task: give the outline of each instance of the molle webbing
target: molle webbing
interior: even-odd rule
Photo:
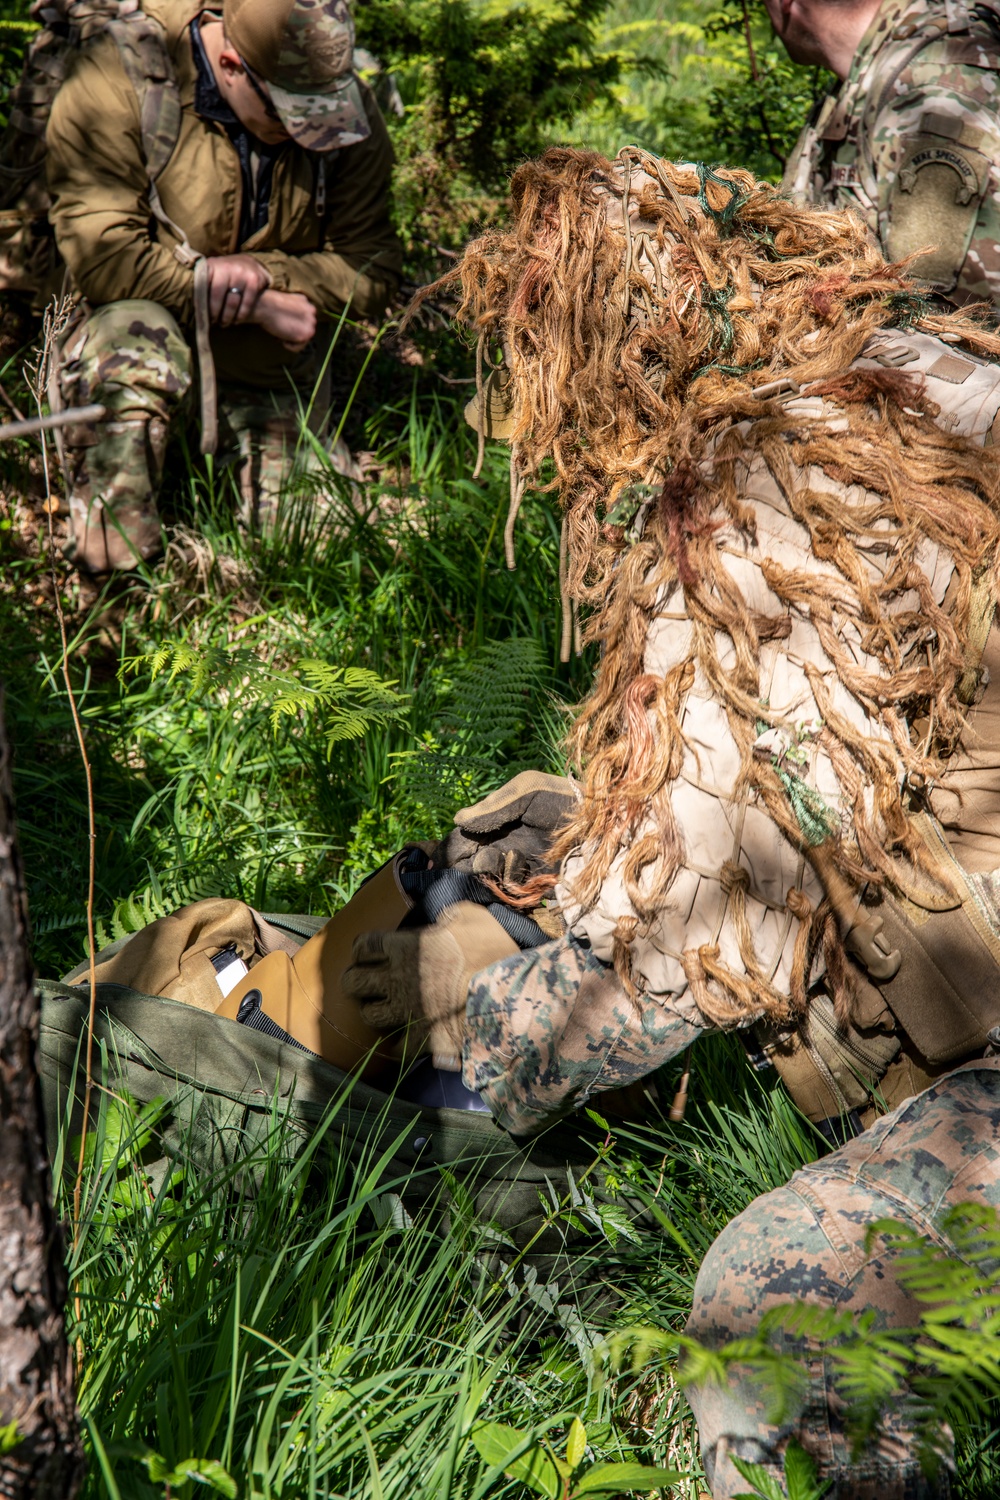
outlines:
[[[816,993],[810,1000],[809,1008],[798,1029],[780,1032],[759,1023],[752,1029],[765,1057],[775,1068],[796,1104],[807,1117],[817,1122],[868,1107],[877,1093],[879,1082],[900,1050],[899,1036],[885,1029],[885,1020],[890,1019],[881,1001],[882,1014],[872,1026],[838,1023],[828,996]]]
[[[992,1028],[1000,1022],[1000,931],[976,887],[954,859],[939,823],[924,813],[918,819],[927,854],[937,869],[938,888],[924,895],[908,879],[906,895],[884,888],[874,909],[882,919],[885,938],[902,955],[898,972],[889,980],[873,980],[903,1030],[926,1060],[934,1065],[957,1061],[982,1049]],[[941,891],[949,885],[954,893],[949,899]]]

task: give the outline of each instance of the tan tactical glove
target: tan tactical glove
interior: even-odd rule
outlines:
[[[434,925],[422,928],[360,934],[354,941],[352,962],[341,978],[342,991],[362,1003],[362,1018],[374,1028],[390,1030],[406,1027],[404,1050],[407,1057],[430,1051],[435,1067],[458,1072],[461,1067],[467,994],[472,977],[487,966],[520,950],[503,928],[484,908],[466,901],[447,908]]]
[[[433,857],[436,864],[497,877],[507,885],[517,884],[537,874],[554,870],[547,855],[559,826],[569,818],[578,803],[578,792],[572,779],[526,770],[473,806],[455,813],[455,829],[441,844]]]

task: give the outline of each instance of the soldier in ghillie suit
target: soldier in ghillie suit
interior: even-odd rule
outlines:
[[[884,1246],[864,1249],[867,1224],[889,1216],[949,1246],[945,1212],[958,1201],[1000,1204],[1000,1062],[989,1053],[1000,1013],[1000,643],[994,623],[1000,537],[1000,338],[965,314],[936,312],[848,214],[797,206],[747,173],[671,165],[629,148],[613,163],[589,153],[554,149],[514,175],[511,226],[470,244],[454,274],[485,371],[474,407],[483,429],[510,441],[514,518],[524,485],[552,472],[564,509],[564,587],[602,651],[595,684],[569,735],[579,783],[519,780],[460,818],[453,851],[504,883],[504,853],[556,822],[551,875],[506,890],[529,907],[554,886],[566,933],[489,966],[452,1005],[452,1036],[464,1037],[463,1077],[509,1131],[526,1136],[605,1090],[639,1085],[711,1028],[733,1029],[774,1062],[807,1114],[850,1143],[740,1214],[704,1260],[689,1330],[716,1345],[754,1329],[768,1303],[796,1298],[875,1312],[886,1325],[915,1321]],[[752,1385],[692,1393],[714,1496],[745,1489],[727,1454],[762,1461],[777,1477],[788,1436],[797,1435],[835,1483],[832,1495],[902,1500],[946,1490],[921,1478],[907,1403],[889,1413],[877,1442],[855,1462],[821,1359],[812,1359],[806,1403],[781,1429],[768,1425]],[[445,1038],[444,982],[400,963],[412,933],[363,937],[343,983],[382,1027],[410,1021]]]
[[[795,61],[830,68],[841,81],[817,106],[788,161],[782,187],[799,201],[858,211],[890,261],[923,251],[912,272],[944,304],[959,306],[982,300],[1000,307],[1000,11],[991,0],[776,0],[765,0],[774,28]]]
[[[344,0],[227,0],[217,10],[193,0],[149,0],[143,9],[62,0],[63,22],[91,39],[71,60],[47,123],[48,218],[79,305],[62,345],[53,405],[104,404],[109,418],[97,427],[68,427],[61,442],[71,507],[73,559],[90,572],[131,566],[161,549],[156,499],[171,422],[188,411],[197,360],[202,413],[202,451],[237,456],[247,520],[265,521],[273,511],[305,408],[315,428],[325,419],[329,387],[313,392],[324,371],[333,327],[346,309],[361,317],[380,317],[398,278],[402,258],[389,216],[390,142],[373,95],[352,71],[353,24]],[[66,54],[50,47],[57,72],[66,68]]]

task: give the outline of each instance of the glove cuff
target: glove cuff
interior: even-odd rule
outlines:
[[[492,964],[520,952],[518,946],[497,920],[483,906],[470,902],[458,902],[444,911],[435,924],[437,931],[448,936],[459,950],[460,962],[453,967],[454,986],[453,995],[457,1006],[463,1004],[473,976]]]

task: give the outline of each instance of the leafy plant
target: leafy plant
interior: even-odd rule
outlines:
[[[835,79],[828,71],[796,65],[773,36],[762,0],[724,0],[720,9],[706,24],[706,35],[719,49],[720,53],[737,64],[712,87],[709,102],[717,133],[717,151],[719,159],[748,167],[764,178],[779,177],[806,118],[822,92]]]
[[[520,160],[540,150],[550,129],[569,122],[581,109],[604,97],[626,67],[643,66],[637,58],[597,47],[597,27],[608,0],[458,0],[371,0],[358,11],[359,37],[395,74],[407,112],[392,126],[399,160],[395,188],[399,221],[410,249],[426,254],[438,244],[453,245],[467,234],[476,220],[497,212],[507,176]]]
[[[799,1443],[793,1440],[787,1444],[784,1461],[784,1487],[762,1466],[731,1455],[731,1461],[743,1478],[753,1485],[752,1492],[735,1495],[733,1500],[821,1500],[832,1487],[832,1481],[819,1481],[815,1464]]]
[[[175,1464],[168,1464],[159,1453],[149,1452],[142,1456],[141,1461],[153,1483],[163,1486],[165,1500],[171,1500],[173,1488],[193,1482],[201,1485],[232,1500],[237,1500],[238,1490],[234,1481],[218,1461],[192,1457],[186,1458]]]
[[[746,167],[765,179],[779,179],[789,152],[814,103],[831,76],[793,63],[774,35],[762,0],[613,0],[600,27],[601,44],[608,49],[639,52],[658,65],[652,76],[624,69],[608,100],[600,100],[576,118],[568,135],[571,142],[613,155],[622,144],[633,141],[667,158]]]
[[[548,1437],[536,1437],[533,1433],[495,1422],[481,1423],[472,1429],[472,1441],[484,1459],[547,1500],[577,1500],[586,1495],[612,1495],[663,1488],[679,1481],[683,1476],[675,1471],[632,1462],[586,1463],[587,1431],[582,1421],[575,1416],[568,1429],[564,1449],[560,1454]]]
[[[153,679],[167,671],[171,683],[183,675],[189,682],[193,696],[211,691],[222,700],[226,711],[241,716],[244,705],[266,707],[272,729],[277,732],[284,721],[316,714],[322,718],[328,756],[339,741],[361,738],[369,729],[382,728],[401,717],[405,707],[392,682],[385,682],[367,668],[337,666],[306,657],[285,670],[267,662],[249,648],[200,647],[188,640],[162,641],[153,651],[126,659],[122,671],[135,674],[145,668]]]
[[[497,767],[503,766],[503,780],[538,761],[545,761],[551,753],[532,731],[544,712],[543,690],[547,676],[537,641],[515,635],[502,642],[489,642],[461,664],[454,678],[435,727],[419,750],[400,757],[403,784],[411,797],[445,822],[458,808],[476,801],[498,782]]]

